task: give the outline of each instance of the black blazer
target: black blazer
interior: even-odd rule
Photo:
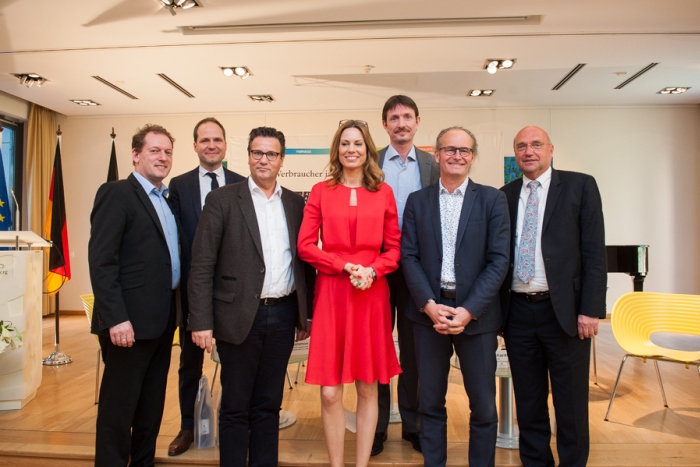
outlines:
[[[226,186],[213,191],[208,195],[195,237],[192,252],[193,257],[188,284],[190,313],[188,331],[213,330],[213,338],[235,344],[242,343],[250,331],[257,311],[264,280],[265,266],[259,228],[253,202],[248,183],[244,182]],[[307,320],[312,317],[313,294],[316,274],[314,269],[299,259],[297,252],[297,238],[303,215],[304,198],[283,187],[282,200],[286,219],[293,262],[293,267],[299,312],[297,328],[307,329]]]
[[[201,204],[199,166],[193,170],[172,178],[169,184],[169,200],[176,217],[181,224],[185,235],[185,240],[181,243],[186,246],[189,255],[191,250],[202,209]],[[187,286],[189,268],[182,270],[181,288],[182,322],[178,321],[179,326],[186,326],[186,321],[189,314]],[[226,185],[242,182],[246,178],[236,173],[224,168]]]
[[[172,294],[171,260],[166,239],[160,221],[151,201],[138,181],[132,173],[127,179],[103,184],[98,190],[91,215],[91,234],[88,247],[88,259],[92,286],[95,299],[91,331],[96,334],[107,335],[110,327],[126,321],[131,322],[137,339],[151,339],[160,337],[165,330],[169,319]],[[181,254],[181,268],[186,268],[187,258]],[[184,235],[180,227],[179,238]]]
[[[439,167],[433,155],[417,148],[415,148],[417,158],[421,182],[421,187],[424,188],[437,182],[439,178]],[[378,165],[380,169],[382,169],[388,146],[379,151],[379,158]]]
[[[454,264],[456,278],[457,306],[463,306],[476,317],[465,328],[466,335],[497,331],[501,326],[501,315],[498,293],[507,270],[510,226],[505,196],[495,188],[478,184],[469,179],[458,226]],[[415,322],[428,326],[434,325],[431,319],[419,310],[430,298],[437,299],[440,295],[440,282],[443,250],[439,200],[439,183],[410,194],[405,210],[402,234],[401,261],[407,285],[413,300],[409,302],[407,316]]]
[[[552,305],[559,323],[565,332],[571,336],[576,336],[578,315],[606,318],[606,304],[607,274],[604,223],[601,198],[595,179],[590,175],[552,169],[552,177],[546,203],[541,236],[541,247]],[[507,196],[511,222],[510,265],[501,292],[501,300],[503,305],[504,323],[508,318],[508,313],[514,266],[515,232],[517,221],[518,201],[522,186],[522,179],[518,179],[500,188]]]

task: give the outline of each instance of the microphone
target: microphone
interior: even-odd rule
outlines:
[[[14,192],[11,188],[10,191],[11,195],[14,200],[16,209],[15,210],[15,223],[14,221],[15,227],[15,231],[19,231],[20,215],[19,205],[15,196]]]

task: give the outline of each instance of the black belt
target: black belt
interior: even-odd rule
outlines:
[[[549,291],[541,292],[524,293],[512,291],[511,292],[512,295],[522,297],[532,303],[537,303],[545,301],[550,300],[550,295]]]
[[[260,306],[274,306],[291,300],[296,299],[296,290],[290,294],[286,296],[275,298],[264,298],[260,299]]]
[[[440,296],[444,298],[451,299],[455,299],[457,298],[456,289],[441,289],[440,292]]]

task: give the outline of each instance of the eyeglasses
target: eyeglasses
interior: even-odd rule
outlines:
[[[450,157],[455,156],[459,151],[460,157],[466,157],[470,156],[473,152],[472,148],[466,147],[457,148],[455,147],[448,146],[446,147],[442,147],[437,150],[444,151],[445,155],[450,156]]]
[[[258,150],[252,150],[248,152],[253,158],[255,160],[259,160],[264,156],[266,156],[267,160],[271,162],[275,161],[280,155],[280,153],[271,151],[267,152],[263,152]]]
[[[528,150],[526,149],[529,147],[534,151],[539,151],[543,149],[546,145],[546,143],[545,143],[537,141],[531,144],[523,143],[516,144],[515,151],[519,153],[523,153]]]
[[[357,125],[362,126],[366,128],[368,127],[368,125],[366,121],[360,120],[347,119],[343,120],[339,120],[339,126],[343,126],[345,124],[350,124],[347,126],[352,126]]]

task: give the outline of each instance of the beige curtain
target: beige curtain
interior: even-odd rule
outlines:
[[[25,199],[27,200],[25,211],[28,215],[26,217],[26,228],[44,237],[44,226],[55,152],[56,138],[56,112],[31,103],[28,121],[26,171]],[[43,314],[47,315],[55,310],[55,300],[44,294]],[[44,271],[44,277],[47,273],[48,255],[46,255]]]

